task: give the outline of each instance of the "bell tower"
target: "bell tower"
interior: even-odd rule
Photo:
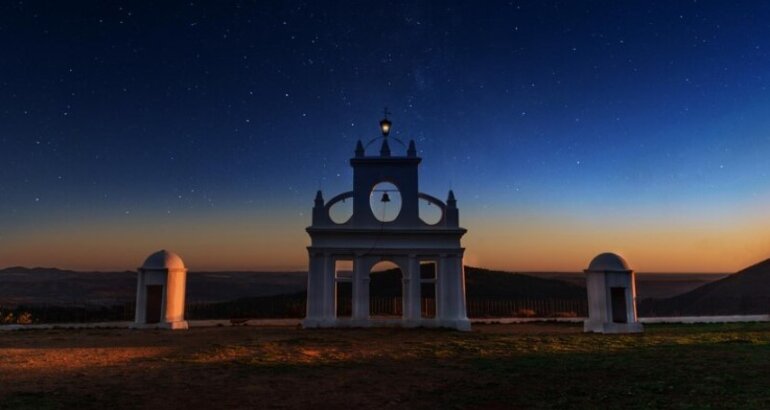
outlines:
[[[350,160],[353,171],[353,224],[357,226],[379,226],[389,217],[378,213],[378,209],[369,205],[373,196],[383,204],[383,211],[387,211],[388,202],[392,202],[394,195],[400,197],[400,207],[394,220],[386,222],[394,226],[414,226],[419,224],[419,212],[418,167],[422,159],[417,157],[414,141],[410,141],[406,156],[392,156],[388,136],[383,134],[379,156],[365,156],[361,142],[357,143],[356,156]],[[376,185],[386,183],[393,188],[376,190]]]
[[[311,327],[393,325],[393,320],[386,321],[370,317],[370,269],[382,260],[397,264],[402,273],[402,317],[398,323],[406,326],[450,327],[462,330],[470,329],[465,306],[465,284],[460,239],[467,231],[459,226],[458,213],[454,193],[450,190],[446,202],[419,191],[418,169],[421,162],[413,139],[408,145],[389,135],[392,124],[386,115],[380,122],[381,135],[364,145],[359,139],[349,163],[353,169],[353,190],[337,195],[327,202],[319,190],[316,195],[311,226],[306,229],[310,236],[307,311],[303,326]],[[352,318],[339,318],[337,285],[341,282],[352,282]],[[352,199],[352,215],[346,222],[335,223],[329,215],[330,208],[339,202]],[[435,285],[435,317],[424,317],[421,289],[426,284]],[[437,223],[429,224],[420,218],[420,200],[437,207],[442,213]],[[335,268],[337,261],[353,261],[352,277],[339,277]],[[435,275],[431,278],[421,277],[421,263],[435,263]],[[405,155],[394,155],[391,145],[405,150]],[[367,155],[367,149],[379,145],[379,151],[373,155]]]

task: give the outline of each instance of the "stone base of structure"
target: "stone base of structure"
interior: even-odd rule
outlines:
[[[444,320],[440,321],[440,327],[445,328],[452,328],[461,331],[471,331],[471,323],[469,319],[457,319],[455,320]]]
[[[587,319],[584,323],[584,332],[602,333],[607,334],[630,333],[639,333],[643,332],[643,326],[640,322],[628,323],[598,322],[593,322]]]
[[[471,322],[467,319],[446,320],[436,319],[421,319],[417,320],[403,319],[381,319],[379,318],[365,319],[339,318],[337,319],[304,319],[302,322],[302,328],[365,328],[378,327],[429,328],[448,328],[463,331],[471,331]]]
[[[189,326],[187,321],[178,321],[174,322],[163,322],[150,324],[140,323],[135,323],[130,326],[131,329],[156,329],[179,330],[188,330]]]

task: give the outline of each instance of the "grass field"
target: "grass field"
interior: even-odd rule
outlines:
[[[649,325],[643,335],[583,335],[579,326],[558,324],[477,325],[471,333],[437,330],[365,329],[331,330],[304,330],[288,328],[227,327],[198,329],[182,332],[111,330],[63,330],[0,332],[0,409],[29,409],[90,408],[98,409],[287,408],[607,408],[637,409],[770,408],[770,323],[711,325]]]

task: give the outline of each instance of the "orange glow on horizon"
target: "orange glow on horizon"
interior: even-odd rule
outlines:
[[[635,270],[642,272],[733,272],[770,257],[770,217],[757,209],[736,213],[730,218],[714,218],[703,224],[703,215],[689,219],[675,216],[639,217],[631,219],[609,216],[582,219],[568,216],[520,215],[514,217],[498,215],[465,215],[461,224],[470,230],[463,240],[466,265],[511,271],[554,271],[581,272],[595,254],[605,251],[617,252],[623,255]],[[240,211],[194,220],[182,218],[150,223],[104,219],[89,224],[45,225],[16,234],[0,246],[0,267],[20,265],[31,267],[40,266],[82,270],[135,270],[151,252],[164,248],[178,252],[192,271],[233,270],[306,271],[308,238],[305,232],[306,218],[288,212],[256,219],[251,212]]]

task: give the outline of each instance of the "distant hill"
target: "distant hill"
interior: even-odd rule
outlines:
[[[11,267],[0,270],[0,306],[13,306],[21,304],[73,306],[122,304],[134,301],[136,289],[136,272],[80,272],[50,268],[35,268]],[[189,303],[223,301],[246,297],[265,296],[294,293],[304,291],[306,286],[306,273],[302,272],[189,272],[188,277],[187,298]]]
[[[722,279],[706,284],[691,291],[674,297],[663,299],[650,299],[641,301],[638,308],[640,316],[711,315],[765,314],[770,313],[770,258],[746,268]]]
[[[575,299],[586,298],[585,288],[559,280],[542,278],[529,275],[499,271],[495,271],[467,266],[465,270],[466,276],[466,298],[513,299],[523,298],[538,299],[550,298],[557,299]],[[371,296],[397,296],[401,294],[401,273],[397,268],[371,273]],[[433,270],[433,264],[421,265],[422,274],[432,276]]]
[[[560,280],[543,278],[524,274],[496,271],[472,267],[466,267],[466,294],[468,298],[477,297],[482,298],[528,298],[537,299],[542,298],[565,299],[586,299],[586,291],[584,287],[573,284]]]
[[[50,268],[34,268],[13,267],[0,270],[0,306],[13,306],[21,304],[73,306],[121,304],[135,300],[136,273],[131,271],[119,272],[80,272]],[[190,272],[188,276],[187,303],[230,301],[236,299],[296,294],[306,291],[306,272]],[[585,288],[555,279],[541,278],[523,274],[495,271],[466,266],[466,288],[468,298],[513,299],[522,298],[585,299]],[[371,296],[401,296],[401,272],[395,269],[372,273]],[[432,265],[422,265],[423,275],[432,275]],[[349,288],[341,291],[349,293]]]
[[[131,272],[80,272],[50,268],[35,268],[11,267],[0,270],[0,306],[14,306],[20,304],[36,304],[67,305],[90,304],[105,305],[130,300],[136,289],[136,274]]]
[[[703,285],[727,277],[728,273],[668,273],[658,272],[652,273],[636,272],[636,283],[637,297],[639,301],[650,298],[655,298],[660,299],[673,297],[693,290]],[[526,275],[560,280],[583,287],[585,287],[585,273],[581,272],[520,272]]]
[[[468,300],[468,314],[473,317],[501,317],[519,314],[523,311],[532,313],[537,312],[545,315],[575,313],[585,309],[586,292],[584,288],[579,286],[557,280],[471,267],[466,267],[466,293]],[[190,306],[189,313],[191,318],[274,317],[303,317],[304,311],[305,291],[289,295],[245,298],[202,306]],[[399,305],[394,303],[392,298],[402,296],[402,274],[398,268],[372,272],[370,276],[370,295],[376,315],[400,315]],[[337,284],[338,310],[337,314],[343,317],[351,314],[352,282],[342,282]],[[431,300],[435,294],[435,287],[424,283],[421,288],[421,297]],[[435,278],[433,265],[421,265],[421,274],[423,278]]]
[[[50,268],[11,267],[0,270],[0,306],[13,306],[21,304],[70,306],[123,304],[135,300],[136,273],[131,271],[117,272],[80,272]],[[711,314],[765,313],[770,310],[767,298],[770,290],[770,262],[766,261],[677,297],[645,300],[640,293],[640,315]],[[466,290],[468,299],[562,299],[577,300],[586,298],[583,275],[576,273],[550,277],[543,273],[513,273],[466,266]],[[306,290],[306,272],[189,272],[187,298],[189,303],[232,301],[236,299],[298,294]],[[397,269],[372,273],[371,296],[395,296],[401,294],[401,274]],[[669,290],[675,280],[678,286],[687,285],[690,289],[709,280],[703,275],[680,279],[675,275],[651,274],[642,280]],[[432,265],[423,265],[424,275],[431,276]]]

